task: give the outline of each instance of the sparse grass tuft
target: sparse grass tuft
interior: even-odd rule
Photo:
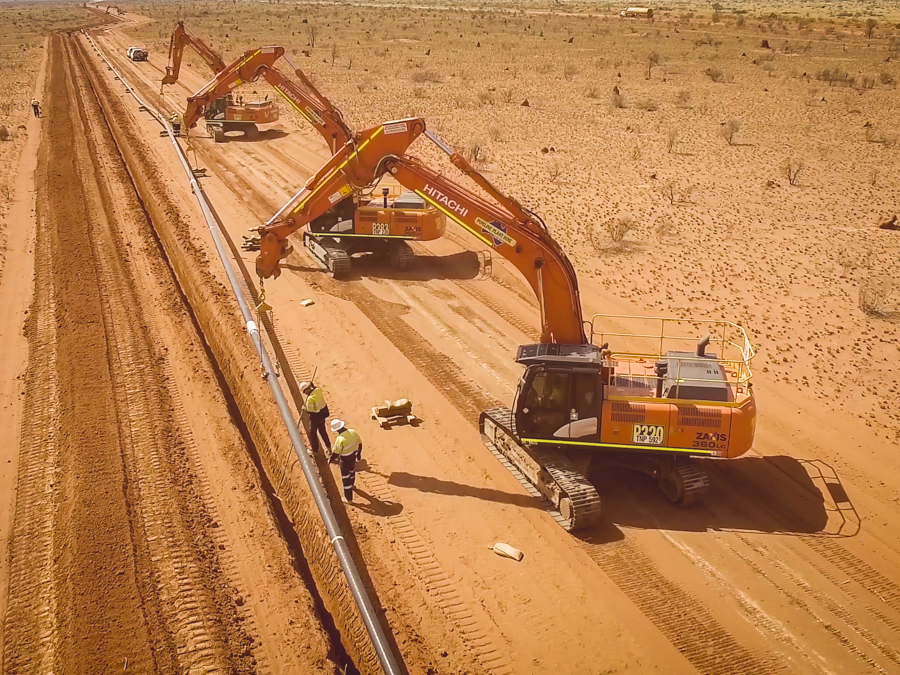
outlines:
[[[692,102],[692,92],[686,89],[682,89],[677,92],[675,99],[676,103],[679,107],[685,108],[690,106]]]
[[[736,119],[731,119],[720,127],[720,135],[728,142],[729,146],[734,144],[734,137],[741,127],[740,121]]]
[[[667,150],[669,154],[673,153],[675,150],[677,145],[679,134],[678,129],[673,127],[668,130],[666,134],[667,146]]]
[[[886,276],[876,277],[870,275],[861,285],[859,291],[859,307],[865,314],[875,317],[885,316],[891,312],[894,296],[897,289],[892,279]]]
[[[410,79],[415,83],[438,83],[442,81],[441,77],[437,72],[427,69],[422,70],[416,70],[411,74]]]
[[[479,164],[484,163],[487,159],[487,149],[483,139],[476,137],[469,141],[465,150],[465,156],[468,161],[473,164]]]
[[[607,224],[607,231],[611,240],[615,244],[619,244],[625,239],[626,235],[636,227],[633,218],[629,215],[623,215],[615,218]]]
[[[726,81],[726,75],[725,71],[721,68],[717,66],[713,65],[708,68],[706,72],[707,76],[714,82],[721,83]]]
[[[805,168],[805,162],[802,158],[796,157],[792,157],[785,160],[782,166],[783,171],[789,181],[789,185],[793,186],[797,184],[801,173]]]
[[[658,103],[654,100],[650,98],[642,98],[635,103],[635,107],[642,110],[649,111],[655,111],[659,109]]]

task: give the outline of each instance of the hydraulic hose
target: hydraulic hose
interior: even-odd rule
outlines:
[[[320,481],[313,462],[307,451],[257,325],[253,318],[253,312],[239,284],[237,274],[230,261],[228,248],[204,193],[173,130],[163,115],[146,103],[126,81],[101,51],[90,34],[83,32],[100,57],[123,84],[132,97],[160,123],[168,134],[200,207],[241,312],[247,330],[261,361],[265,377],[273,394],[284,424],[326,530],[385,675],[401,675],[400,659],[393,651],[368,595],[325,490]]]

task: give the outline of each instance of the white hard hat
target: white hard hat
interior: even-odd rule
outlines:
[[[339,419],[334,419],[331,423],[331,428],[333,432],[339,432],[343,428],[345,423]]]
[[[305,382],[305,381],[300,383],[300,392],[304,392],[309,388],[311,384],[310,382]]]

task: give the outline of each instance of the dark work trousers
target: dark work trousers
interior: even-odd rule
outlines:
[[[34,114],[34,117],[39,117],[39,106],[37,105],[32,105]]]
[[[347,455],[340,455],[340,467],[344,496],[347,501],[352,501],[353,493],[356,477],[356,466],[359,450]]]
[[[327,415],[325,410],[309,414],[310,422],[310,441],[311,449],[314,454],[319,452],[319,435],[321,436],[326,448],[331,448],[331,443],[327,431]]]

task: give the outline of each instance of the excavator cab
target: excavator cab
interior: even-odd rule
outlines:
[[[577,441],[582,442],[599,442],[599,424],[602,390],[600,368],[578,363],[550,363],[529,365],[520,381],[516,401],[514,405],[516,425],[523,440],[562,443]]]

